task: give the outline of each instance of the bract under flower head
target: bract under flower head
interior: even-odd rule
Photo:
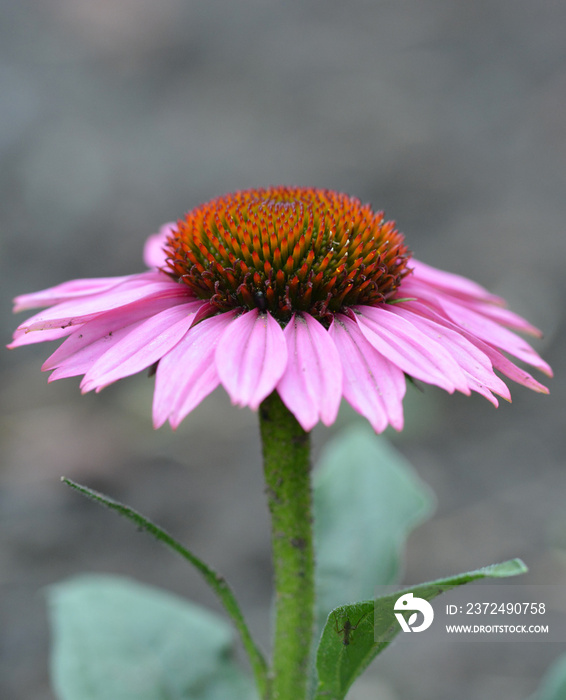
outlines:
[[[31,317],[17,329],[10,347],[66,338],[42,367],[52,372],[49,380],[82,375],[82,391],[98,390],[119,379],[157,364],[153,412],[156,428],[168,420],[174,427],[221,383],[235,404],[255,409],[275,389],[306,431],[320,421],[328,425],[334,421],[343,397],[380,432],[390,425],[399,430],[403,427],[403,401],[406,375],[452,392],[479,393],[498,406],[497,396],[510,400],[509,390],[496,371],[531,389],[547,393],[547,388],[507,358],[508,354],[551,375],[551,369],[528,344],[512,331],[540,333],[523,319],[504,308],[504,302],[470,280],[430,267],[412,258],[394,224],[354,198],[326,190],[278,187],[239,192],[212,200],[190,212],[176,224],[168,224],[148,240],[144,253],[150,271],[126,277],[77,280],[15,299],[16,310],[45,306],[52,307]]]
[[[217,198],[192,210],[177,225],[167,243],[167,265],[171,275],[188,286],[198,298],[209,300],[218,310],[242,309],[268,311],[281,322],[287,322],[294,312],[303,311],[329,324],[334,313],[354,304],[379,304],[391,298],[407,273],[408,250],[393,222],[385,221],[383,212],[374,213],[368,205],[363,206],[358,199],[332,191],[309,188],[272,187],[265,189],[253,189]]]

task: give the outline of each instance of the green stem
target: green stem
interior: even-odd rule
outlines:
[[[283,403],[277,393],[273,392],[260,406],[260,422],[267,496],[272,520],[272,541],[276,597],[276,613],[271,681],[271,700],[303,700],[307,697],[314,621],[314,560],[312,526],[312,503],[310,473],[310,438]]]

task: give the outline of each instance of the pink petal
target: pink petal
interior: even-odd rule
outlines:
[[[442,299],[441,304],[448,316],[457,324],[480,339],[505,351],[540,370],[552,377],[552,369],[536,352],[528,343],[511,331],[470,309],[446,299]]]
[[[512,329],[528,333],[536,337],[542,337],[542,332],[523,318],[506,308],[500,306],[496,306],[479,302],[461,302],[469,308],[474,311]]]
[[[214,359],[218,341],[234,318],[236,312],[228,312],[204,320],[191,328],[179,343],[160,360],[157,370],[153,407],[154,427],[158,429],[168,418],[173,428],[177,427],[186,415],[191,411],[209,394],[217,387],[220,382]]]
[[[8,350],[18,347],[43,342],[48,342],[54,340],[58,340],[67,336],[82,326],[75,326],[63,329],[59,328],[50,330],[28,332],[24,330],[16,330],[13,335],[13,339],[11,343],[7,345]]]
[[[176,226],[175,222],[170,222],[161,226],[158,233],[154,234],[147,239],[144,247],[143,258],[146,265],[150,268],[156,269],[165,266],[167,256],[164,247],[171,232],[175,230]]]
[[[288,359],[285,371],[277,386],[277,390],[284,403],[295,416],[305,431],[310,431],[320,419],[327,426],[335,421],[340,405],[342,382],[342,367],[336,347],[325,328],[310,315],[306,314],[293,316],[285,328],[284,333],[287,344]]]
[[[76,298],[105,292],[117,286],[130,279],[138,275],[128,276],[104,278],[80,279],[69,281],[53,287],[33,293],[18,296],[14,300],[14,312],[35,308],[49,306]]]
[[[403,371],[379,353],[365,338],[355,321],[342,314],[337,314],[329,330],[329,334],[335,344],[341,359],[343,370],[343,395],[356,411],[366,417],[376,432],[381,432],[390,424],[397,430],[403,429],[403,411],[402,402],[406,388]]]
[[[464,372],[469,388],[483,395],[497,407],[498,403],[492,393],[494,392],[509,400],[510,394],[507,386],[493,371],[492,365],[487,355],[460,333],[453,324],[447,326],[439,315],[424,305],[418,302],[408,302],[393,305],[391,311],[407,319],[432,339],[437,339],[450,354]]]
[[[357,314],[357,320],[362,333],[374,348],[410,376],[440,387],[451,393],[456,389],[465,393],[469,392],[464,374],[452,357],[444,350],[440,343],[431,339],[412,323],[392,312],[391,308],[383,308],[364,306],[353,307]]]
[[[94,389],[98,391],[103,387],[124,377],[129,376],[145,369],[159,360],[180,341],[189,328],[202,302],[197,301],[168,308],[152,316],[138,325],[100,357],[88,371],[80,385],[84,393]]]
[[[454,324],[449,320],[443,318],[434,311],[419,302],[407,302],[399,305],[401,307],[406,306],[410,308],[418,307],[420,313],[432,318],[436,318],[444,325],[449,324],[452,329],[459,333],[482,352],[490,361],[493,367],[514,381],[540,393],[549,393],[548,389],[537,381],[531,375],[514,364],[494,347],[476,337],[471,333],[461,328]],[[507,400],[511,400],[510,394],[507,387],[507,392],[500,391],[492,387],[494,391]]]
[[[142,323],[142,321],[138,321],[127,326],[122,326],[93,342],[86,345],[76,352],[66,360],[62,361],[51,373],[48,379],[48,383],[57,380],[86,374],[97,361],[103,355],[115,344],[121,340],[136,327]],[[81,330],[75,332],[67,341],[75,340],[75,336],[81,337]],[[45,364],[42,368],[43,372],[49,369]]]
[[[428,286],[432,286],[445,291],[456,296],[487,301],[497,304],[504,304],[504,299],[492,294],[485,288],[473,281],[465,277],[444,271],[428,265],[411,257],[409,265],[413,269],[413,273],[414,278],[423,282]],[[406,280],[410,281],[412,277],[407,277]],[[404,296],[401,292],[400,296]]]
[[[141,300],[125,306],[105,312],[82,326],[74,326],[67,329],[73,331],[71,336],[47,359],[42,368],[45,371],[65,366],[71,373],[64,376],[74,376],[85,373],[92,365],[100,357],[123,336],[146,319],[172,306],[172,304],[180,301],[167,298],[158,298],[151,300]],[[52,331],[40,331],[37,335],[50,333]]]
[[[65,328],[72,325],[81,324],[91,320],[101,313],[144,299],[148,301],[159,297],[180,298],[186,301],[190,300],[190,295],[187,287],[171,280],[165,275],[161,273],[147,273],[138,275],[113,289],[104,293],[91,295],[59,304],[36,315],[22,324],[19,328],[27,330],[40,330],[54,328]]]
[[[485,312],[485,306],[461,301],[450,297],[446,294],[436,293],[427,286],[411,282],[405,286],[402,294],[413,295],[431,305],[462,329],[491,345],[495,346],[536,367],[547,375],[552,376],[552,370],[549,366],[528,343],[514,333],[488,317]],[[525,321],[520,329],[537,334],[537,330]],[[507,317],[510,322],[514,316],[516,323],[520,317],[513,315]],[[488,314],[496,317],[491,308]],[[502,309],[499,312],[505,314],[506,310]]]
[[[499,370],[500,372],[514,381],[532,390],[542,393],[548,394],[550,390],[535,379],[526,371],[518,367],[500,352],[488,344],[478,340],[474,341],[490,359],[495,369]]]
[[[233,403],[257,409],[262,400],[273,391],[283,374],[287,363],[287,351],[285,339],[282,329],[269,313],[261,313],[256,308],[240,316],[230,323],[218,344],[216,352],[216,363],[221,382],[229,393]]]

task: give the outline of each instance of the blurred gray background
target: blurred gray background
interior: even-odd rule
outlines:
[[[507,298],[513,308],[545,331],[544,339],[533,344],[557,370],[548,398],[513,385],[513,404],[496,409],[479,397],[448,396],[432,388],[407,393],[407,430],[392,439],[438,496],[437,515],[410,537],[404,581],[414,583],[521,555],[532,569],[523,583],[566,583],[565,356],[566,4],[552,0],[371,0],[285,2],[178,0],[4,0],[0,1],[1,319],[5,343],[19,319],[11,315],[10,298],[73,278],[117,275],[142,271],[142,242],[162,223],[219,194],[251,186],[293,184],[332,188],[354,194],[395,218],[417,258],[471,277]],[[58,483],[62,473],[127,501],[191,545],[232,582],[258,636],[267,644],[270,595],[270,560],[256,417],[251,411],[232,408],[223,391],[210,396],[174,433],[166,426],[156,433],[151,428],[152,380],[137,375],[94,395],[80,396],[76,378],[48,385],[39,368],[51,350],[42,345],[1,353],[0,574],[0,697],[10,700],[54,700],[47,681],[48,633],[43,589],[82,570],[125,574],[219,608],[195,572],[117,516],[82,500]],[[352,699],[410,700],[526,700],[547,667],[566,650],[566,643],[456,644],[442,650],[401,638],[352,691]],[[316,450],[339,428],[314,430]],[[355,418],[345,409],[341,424]]]

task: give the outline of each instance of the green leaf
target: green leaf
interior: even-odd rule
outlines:
[[[556,662],[552,666],[543,679],[540,687],[531,700],[564,700],[566,697],[566,656],[563,656]]]
[[[49,589],[50,612],[54,636],[54,646],[51,662],[52,681],[59,700],[199,700],[248,700],[254,696],[251,682],[235,664],[231,658],[233,643],[231,627],[217,616],[170,594],[119,577],[90,575],[76,578]]]
[[[384,597],[340,607],[332,611],[328,617],[319,645],[317,655],[318,686],[316,700],[342,700],[353,682],[377,655],[387,647],[401,629],[394,612],[394,604],[401,595],[409,593],[429,601],[446,591],[469,582],[486,578],[498,578],[512,576],[526,572],[526,567],[520,560],[516,559],[470,572],[405,589]]]
[[[133,509],[105,495],[63,477],[64,483],[89,498],[117,512],[134,523],[138,527],[148,532],[161,542],[181,556],[200,572],[204,579],[214,591],[222,603],[226,611],[232,619],[240,635],[244,647],[248,655],[258,689],[261,695],[265,695],[267,686],[267,664],[260,650],[255,644],[235,596],[225,580],[206,564],[164,530]]]
[[[387,585],[397,582],[401,565],[402,552],[409,532],[432,514],[434,503],[433,496],[429,488],[421,481],[405,458],[384,439],[365,426],[351,426],[326,446],[313,477],[315,525],[315,538],[317,557],[317,614],[318,628],[322,629],[329,611],[341,604],[373,597],[376,585]]]

